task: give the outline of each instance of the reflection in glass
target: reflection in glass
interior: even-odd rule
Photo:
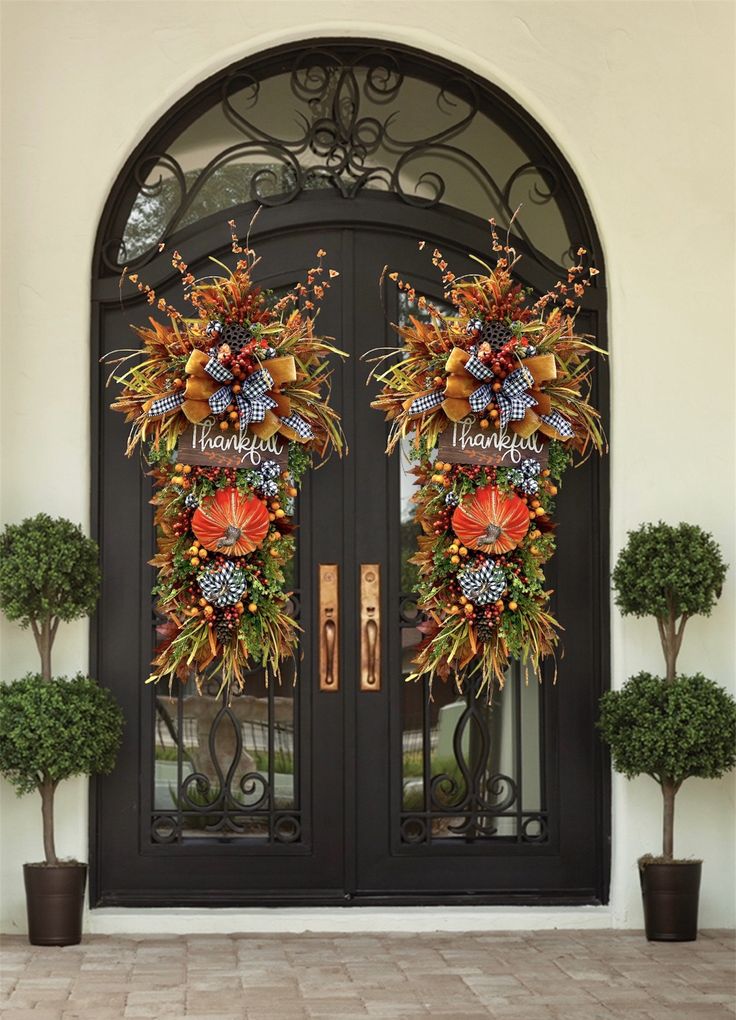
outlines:
[[[525,685],[516,668],[490,706],[483,692],[478,695],[471,684],[465,694],[459,694],[450,683],[434,682],[431,701],[426,683],[404,683],[402,703],[402,834],[405,842],[425,842],[440,838],[462,838],[469,841],[503,837],[521,841],[540,840],[547,836],[540,765],[540,691],[535,682]],[[410,641],[403,646],[404,656],[411,657]],[[413,630],[415,645],[420,632]]]
[[[401,441],[399,450],[400,468],[400,553],[402,598],[414,592],[418,574],[416,566],[408,562],[416,551],[416,539],[419,529],[414,519],[414,510],[412,499],[416,486],[416,479],[412,472],[414,465],[410,455],[411,440],[405,437]],[[421,308],[417,303],[418,295],[411,301],[407,293],[400,290],[398,294],[398,323],[400,327],[408,326],[411,317],[426,323],[432,318],[426,306]],[[430,298],[430,302],[442,315],[450,316],[454,313],[452,307],[438,299]]]
[[[179,822],[181,839],[213,833],[270,837],[274,812],[292,811],[296,805],[294,724],[295,720],[294,688],[288,675],[277,689],[266,687],[262,670],[250,676],[245,693],[233,691],[228,702],[223,694],[218,696],[216,679],[199,695],[192,680],[181,690],[178,698],[156,697],[155,787],[154,808],[157,815],[172,813]]]

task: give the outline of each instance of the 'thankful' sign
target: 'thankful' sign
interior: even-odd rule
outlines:
[[[230,467],[241,469],[256,469],[265,461],[275,461],[283,471],[288,465],[288,447],[286,441],[278,434],[264,440],[247,431],[221,430],[215,418],[207,418],[200,424],[190,425],[180,437],[178,444],[178,459],[181,463],[201,466]]]
[[[548,445],[537,432],[525,438],[509,430],[483,429],[470,418],[466,418],[458,422],[452,424],[440,435],[437,458],[448,463],[490,465],[513,467],[528,459],[534,460],[545,466],[548,460]]]

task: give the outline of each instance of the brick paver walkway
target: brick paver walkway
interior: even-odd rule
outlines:
[[[2,1020],[101,1020],[168,1017],[207,1020],[296,1020],[315,1017],[350,1020],[355,1017],[391,1018],[440,1017],[467,1020],[501,1017],[505,1020],[611,1020],[734,1020],[736,1009],[733,933],[709,931],[692,944],[647,943],[640,932],[560,932],[476,934],[297,935],[156,937],[88,937],[81,946],[62,949],[32,948],[20,937],[6,938],[2,945]]]

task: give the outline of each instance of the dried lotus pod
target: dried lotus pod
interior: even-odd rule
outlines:
[[[231,353],[238,355],[246,345],[253,339],[253,335],[249,326],[245,324],[235,323],[225,323],[219,335],[219,342],[228,346]]]

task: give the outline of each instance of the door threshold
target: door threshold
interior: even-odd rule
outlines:
[[[448,931],[479,932],[603,929],[614,928],[612,907],[606,906],[465,906],[363,907],[358,911],[337,907],[161,908],[135,908],[105,907],[87,911],[85,928],[88,933],[102,935],[163,935],[223,934],[318,933],[402,932],[412,933]]]

